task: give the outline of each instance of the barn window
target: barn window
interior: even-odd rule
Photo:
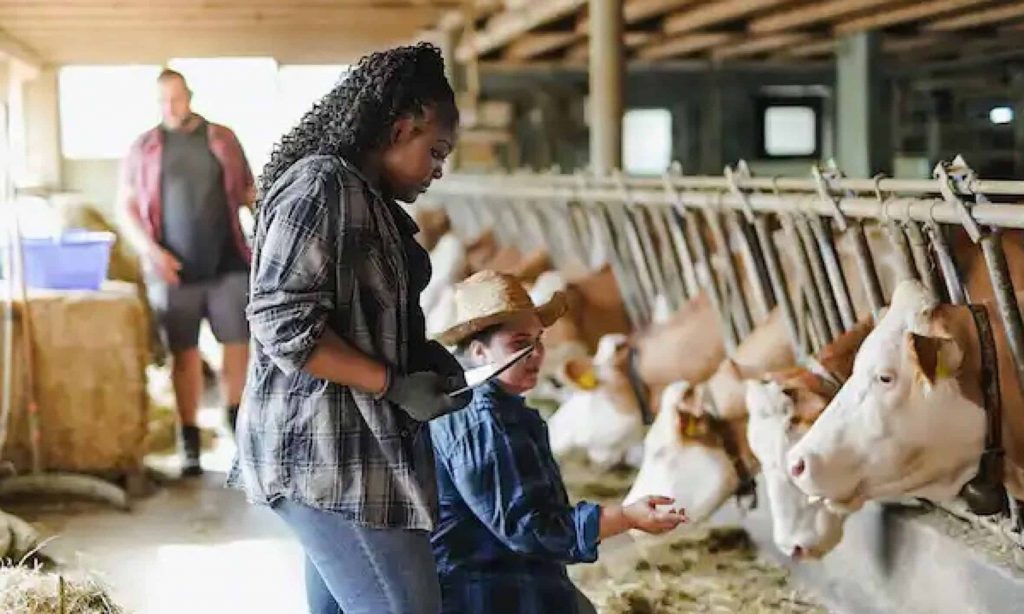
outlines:
[[[194,94],[193,108],[210,120],[227,125],[238,135],[254,172],[258,173],[266,162],[273,144],[301,118],[302,114],[334,86],[347,70],[345,65],[289,65],[279,67],[272,58],[198,58],[170,60],[169,66],[185,75]],[[153,65],[135,66],[71,66],[61,69],[59,79],[61,131],[63,156],[69,159],[121,159],[137,135],[159,122],[155,82],[161,67]]]
[[[144,130],[156,124],[159,119],[154,83],[160,71],[160,67],[153,65],[130,66],[69,66],[61,69],[58,76],[61,143],[64,157],[72,159],[117,159],[123,157],[133,140]]]
[[[820,158],[821,138],[821,100],[813,98],[778,99],[762,99],[758,105],[761,130],[759,131],[760,143],[760,155],[764,158]]]
[[[626,172],[632,174],[662,174],[671,163],[672,149],[672,116],[668,109],[654,108],[652,109],[634,109],[626,112],[623,121],[623,165]]]

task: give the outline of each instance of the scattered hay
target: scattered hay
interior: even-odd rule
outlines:
[[[127,611],[115,603],[100,582],[81,573],[57,574],[23,566],[0,567],[0,612],[24,614],[123,614]]]
[[[691,533],[651,546],[632,545],[604,556],[595,565],[570,567],[570,573],[578,587],[592,600],[602,614],[655,614],[728,613],[761,614],[766,613],[819,614],[827,611],[791,585],[786,570],[759,559],[747,532],[737,527],[720,527]]]

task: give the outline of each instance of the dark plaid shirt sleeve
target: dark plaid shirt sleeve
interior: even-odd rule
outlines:
[[[474,425],[453,447],[444,462],[461,497],[474,514],[499,540],[515,553],[568,563],[594,562],[598,555],[600,509],[597,505],[585,502],[572,506],[565,502],[564,495],[552,481],[550,455],[521,424],[503,425],[499,420],[483,420]]]
[[[279,204],[271,213],[273,220],[268,222],[260,259],[252,275],[250,304],[247,311],[253,336],[260,344],[264,352],[282,372],[289,374],[302,368],[314,349],[335,306],[334,293],[330,285],[335,265],[334,247],[328,204],[338,201],[337,195],[327,194],[332,188],[323,177],[313,177],[312,181],[299,181],[287,186],[277,200]]]

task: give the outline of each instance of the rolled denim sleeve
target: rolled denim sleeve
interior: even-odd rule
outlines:
[[[533,441],[519,433],[505,431],[495,422],[482,422],[460,440],[446,460],[453,482],[473,514],[504,544],[517,553],[548,558],[566,563],[594,562],[598,554],[600,507],[590,503],[580,503],[575,506],[562,505],[557,494],[539,469],[544,453]]]
[[[304,367],[319,340],[335,305],[335,294],[332,287],[336,257],[337,227],[332,228],[329,207],[339,207],[339,191],[331,188],[328,180],[313,173],[300,174],[289,184],[274,191],[263,204],[265,215],[260,224],[263,237],[253,265],[250,301],[247,311],[253,337],[260,343],[265,354],[287,375]]]

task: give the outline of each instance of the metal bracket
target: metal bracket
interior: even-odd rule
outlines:
[[[963,200],[958,193],[974,194],[976,203],[988,202],[984,195],[973,193],[970,188],[970,184],[975,178],[975,173],[966,163],[962,156],[958,155],[952,162],[948,163],[941,161],[935,166],[934,175],[939,182],[940,192],[945,200],[954,206],[961,219],[961,223],[974,243],[978,243],[982,239],[983,231],[971,213],[971,205]]]
[[[738,179],[747,179],[752,176],[745,161],[740,160],[735,171],[728,164],[724,168],[724,175],[728,184],[730,192],[740,201],[744,216],[748,223],[754,223],[755,215],[748,196],[738,185]]]
[[[835,220],[840,231],[846,231],[848,224],[846,217],[839,206],[839,202],[835,195],[836,189],[835,182],[844,176],[832,161],[828,169],[823,169],[816,165],[812,166],[812,175],[815,182],[818,194],[822,201],[828,205],[832,211],[832,216]]]

